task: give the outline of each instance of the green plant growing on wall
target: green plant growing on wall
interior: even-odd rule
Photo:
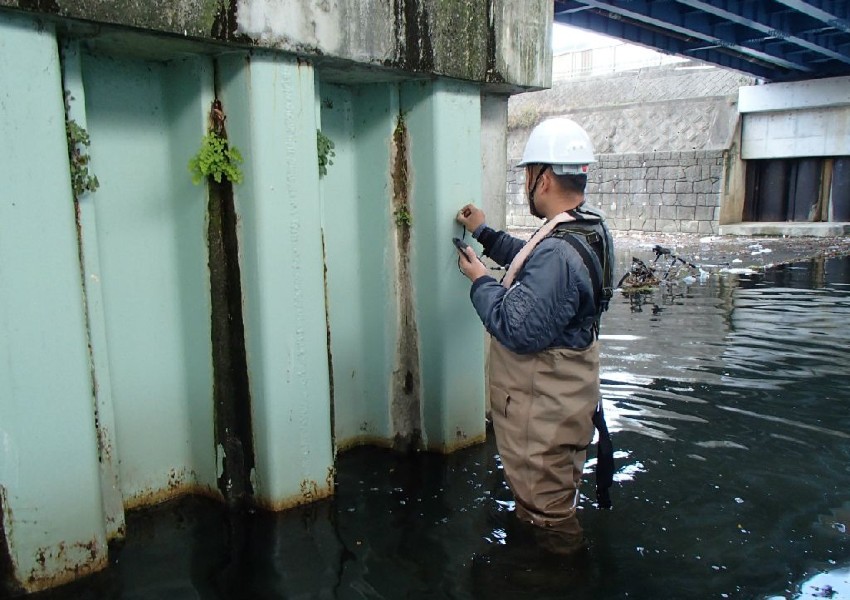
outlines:
[[[332,140],[325,135],[322,131],[317,129],[317,137],[318,159],[319,174],[323,177],[327,174],[327,167],[333,164],[332,158],[335,154],[334,150],[335,146]]]
[[[89,165],[90,157],[83,149],[90,146],[90,139],[86,130],[73,120],[66,118],[66,131],[71,179],[73,193],[75,198],[79,198],[84,192],[95,192],[99,186],[98,178],[89,171]]]
[[[189,169],[192,174],[193,183],[198,184],[206,178],[211,177],[219,184],[224,178],[233,183],[241,183],[243,179],[243,174],[239,166],[243,161],[241,154],[236,147],[230,146],[225,138],[213,131],[203,137],[200,150],[189,162]]]
[[[408,197],[409,180],[408,175],[407,131],[404,111],[398,117],[397,125],[393,133],[393,144],[394,148],[392,174],[393,186],[393,203],[396,207],[393,213],[396,226],[407,231],[412,225],[412,216],[409,208]]]
[[[198,184],[206,178],[211,177],[217,183],[221,183],[223,179],[236,184],[241,183],[243,179],[243,174],[239,165],[244,161],[238,148],[229,144],[224,125],[225,117],[219,100],[215,99],[210,112],[210,124],[208,132],[202,139],[201,146],[198,152],[189,162],[188,166],[194,184]]]
[[[412,216],[407,207],[408,206],[403,206],[394,211],[395,221],[396,225],[399,227],[409,228],[412,224]]]

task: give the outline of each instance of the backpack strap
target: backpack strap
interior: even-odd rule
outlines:
[[[579,255],[588,270],[593,291],[596,314],[594,321],[594,332],[598,336],[599,321],[603,308],[603,270],[598,257],[589,249],[588,244],[593,244],[601,241],[601,237],[597,232],[572,229],[568,227],[558,227],[547,237],[555,237],[563,240],[573,247]],[[576,237],[581,236],[586,240],[585,244]]]
[[[614,266],[613,241],[609,230],[605,222],[604,215],[599,211],[583,203],[569,212],[576,220],[571,226],[573,231],[584,236],[586,241],[594,250],[601,268],[601,299],[597,300],[601,312],[607,311],[614,291],[613,270]],[[583,223],[595,228],[591,230],[582,226]]]

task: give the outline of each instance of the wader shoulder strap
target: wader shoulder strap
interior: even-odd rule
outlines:
[[[596,318],[594,324],[594,333],[598,336],[599,319],[603,309],[602,303],[608,300],[603,296],[604,292],[603,283],[603,268],[599,257],[590,249],[589,245],[600,243],[602,239],[600,233],[562,226],[555,229],[549,236],[562,239],[571,245],[578,253],[589,272],[596,306]],[[610,489],[612,485],[615,469],[613,451],[613,445],[606,423],[601,398],[593,417],[593,424],[599,432],[599,437],[597,443],[596,495],[599,508],[611,508]],[[586,240],[586,244],[578,239],[579,234]]]

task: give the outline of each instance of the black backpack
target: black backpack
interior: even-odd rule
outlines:
[[[568,212],[576,220],[559,224],[548,236],[562,239],[568,243],[578,252],[589,272],[593,289],[596,306],[595,332],[598,336],[599,324],[602,313],[607,311],[614,287],[613,278],[613,266],[614,262],[612,238],[602,215],[590,209],[581,206]]]

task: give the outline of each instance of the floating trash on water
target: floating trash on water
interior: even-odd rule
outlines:
[[[743,268],[733,268],[723,269],[722,272],[728,274],[749,275],[757,273],[758,271],[751,268],[741,267]],[[736,259],[737,263],[742,261]]]
[[[818,597],[831,598],[837,593],[835,589],[830,585],[826,585],[821,587],[813,586],[813,588],[816,592],[814,595]]]
[[[732,441],[724,440],[708,440],[710,441],[697,442],[693,442],[698,446],[705,448],[725,448],[738,449],[749,450],[749,448],[745,446]]]

